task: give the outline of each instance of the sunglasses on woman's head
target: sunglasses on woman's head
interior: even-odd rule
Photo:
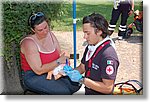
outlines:
[[[38,17],[44,16],[45,15],[41,12],[37,12],[37,13],[32,15],[29,20],[31,21],[29,22],[33,21]]]

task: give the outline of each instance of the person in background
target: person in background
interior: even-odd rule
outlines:
[[[108,29],[109,31],[109,35],[113,35],[111,34],[114,32],[116,25],[116,24],[118,20],[120,15],[121,15],[121,20],[119,28],[118,37],[119,40],[125,39],[126,37],[125,35],[127,27],[126,25],[128,17],[132,14],[133,14],[134,10],[134,0],[114,0],[114,6],[112,10],[111,20],[110,20]]]
[[[85,94],[88,95],[96,95],[111,94],[113,93],[114,83],[116,78],[118,66],[119,66],[119,62],[115,48],[114,43],[110,37],[109,39],[108,32],[108,23],[106,19],[100,14],[96,14],[94,13],[92,14],[84,17],[83,20],[83,24],[84,40],[85,38],[88,44],[85,50],[81,63],[77,68],[73,69],[69,67],[64,66],[64,71],[69,77],[73,82],[78,82],[85,85]],[[80,75],[84,73],[85,74],[84,76]]]
[[[76,82],[72,82],[67,76],[64,76],[56,80],[55,80],[53,76],[52,76],[51,80],[47,80],[46,77],[47,77],[47,73],[53,70],[61,64],[65,64],[68,57],[63,52],[61,55],[61,51],[59,43],[55,36],[49,28],[49,23],[45,15],[41,12],[39,12],[32,14],[29,18],[29,26],[30,26],[33,33],[22,39],[21,43],[20,41],[21,52],[20,50],[21,61],[21,65],[22,69],[24,72],[23,80],[26,88],[29,90],[30,90],[39,94],[48,94],[57,95],[72,94],[80,89],[81,86]]]

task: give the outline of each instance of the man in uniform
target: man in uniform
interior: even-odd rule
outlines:
[[[118,20],[120,15],[121,15],[121,20],[119,28],[118,37],[119,40],[126,38],[125,33],[126,33],[127,25],[126,27],[127,20],[130,14],[131,15],[133,13],[134,9],[134,0],[114,0],[114,6],[112,10],[111,20],[110,21],[109,26],[108,28],[110,36],[114,31],[116,26],[116,24]]]
[[[88,95],[107,94],[112,94],[114,86],[115,78],[116,80],[117,71],[119,64],[118,58],[116,53],[114,44],[112,40],[112,39],[109,38],[108,33],[108,23],[104,17],[102,15],[93,13],[93,14],[84,17],[83,20],[83,24],[84,40],[85,38],[88,44],[85,50],[81,63],[78,67],[73,70],[70,70],[69,67],[65,66],[64,69],[64,70],[71,80],[75,82],[78,82],[85,85],[85,94]],[[81,74],[82,74],[85,73],[85,74],[84,78]]]

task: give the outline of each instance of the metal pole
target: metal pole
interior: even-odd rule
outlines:
[[[76,68],[76,0],[73,0],[73,34],[74,48],[74,68]]]

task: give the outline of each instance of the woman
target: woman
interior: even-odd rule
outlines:
[[[25,72],[24,77],[24,81],[25,85],[28,89],[36,92],[40,94],[72,94],[77,91],[78,91],[80,87],[78,84],[79,83],[71,82],[68,77],[61,77],[60,79],[56,80],[52,77],[51,81],[46,79],[47,75],[48,72],[51,71],[61,64],[65,64],[67,58],[64,52],[61,56],[60,54],[61,52],[60,47],[58,41],[55,36],[50,30],[49,27],[48,22],[45,16],[42,12],[37,12],[37,13],[30,16],[29,19],[29,24],[33,33],[33,34],[26,37],[21,41],[21,62],[22,68],[24,71]]]

